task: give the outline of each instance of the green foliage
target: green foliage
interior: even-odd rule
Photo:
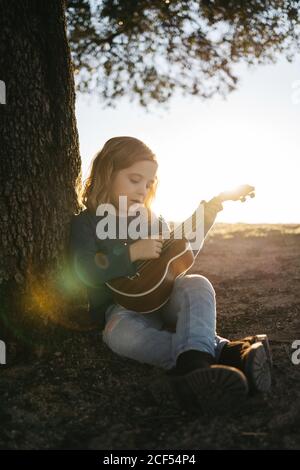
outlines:
[[[299,1],[281,0],[260,1],[248,0],[202,0],[67,0],[67,15],[68,31],[77,83],[78,91],[88,93],[96,91],[106,105],[113,106],[117,98],[125,95],[138,100],[141,105],[147,107],[151,102],[166,103],[176,89],[186,94],[193,94],[206,99],[218,94],[225,96],[237,87],[237,77],[234,72],[234,64],[243,61],[251,65],[275,62],[281,53],[291,62],[300,46],[300,16]]]

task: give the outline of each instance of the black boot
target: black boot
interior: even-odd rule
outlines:
[[[200,410],[205,411],[214,409],[216,410],[231,404],[232,401],[239,400],[247,395],[248,391],[248,386],[246,377],[241,371],[235,368],[216,364],[213,356],[205,352],[194,350],[189,350],[180,354],[177,359],[176,367],[167,372],[167,376],[170,384],[177,399],[182,406],[190,410]]]
[[[272,355],[268,338],[266,334],[258,334],[256,335],[248,336],[241,339],[237,339],[236,341],[241,341],[245,342],[246,341],[252,344],[259,342],[263,344],[267,358],[270,367],[272,370],[273,364]]]
[[[268,392],[271,386],[271,354],[269,348],[268,342],[265,342],[265,346],[261,341],[255,342],[253,337],[248,337],[240,340],[231,341],[224,346],[220,354],[218,363],[224,365],[234,367],[242,371],[248,379],[249,388],[251,393],[260,392]]]
[[[209,367],[216,363],[215,358],[208,353],[202,351],[196,350],[187,350],[182,353],[177,357],[176,366],[173,372],[176,375],[183,375],[188,373],[195,369]]]

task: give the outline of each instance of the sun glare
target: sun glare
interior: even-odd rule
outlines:
[[[223,211],[218,214],[217,222],[270,223],[299,223],[300,212],[299,207],[300,196],[299,175],[299,107],[293,98],[293,85],[299,71],[299,64],[290,65],[283,62],[276,67],[255,68],[255,73],[245,69],[241,75],[243,79],[237,92],[232,93],[227,100],[215,99],[202,103],[194,99],[176,98],[168,114],[146,116],[139,109],[120,105],[118,111],[106,111],[101,114],[95,105],[92,110],[83,107],[81,114],[81,134],[85,140],[81,144],[84,153],[83,170],[87,169],[91,156],[99,147],[99,142],[103,143],[113,135],[132,135],[142,140],[156,153],[159,164],[159,184],[153,210],[168,220],[180,221],[190,216],[202,199],[207,200],[222,192],[243,184],[254,185],[256,197],[245,202],[225,202]],[[101,135],[99,135],[99,122],[101,122]]]
[[[215,135],[215,126],[209,123],[201,130],[194,128],[185,136],[181,134],[168,145],[155,143],[159,161],[159,174],[160,182],[153,208],[156,213],[160,213],[169,220],[182,220],[190,216],[202,199],[208,200],[222,192],[243,184],[249,184],[255,187],[255,199],[247,198],[245,204],[239,201],[223,203],[224,210],[218,214],[218,221],[256,223],[262,223],[268,220],[274,223],[292,220],[295,216],[295,190],[298,186],[298,162],[290,156],[296,151],[292,146],[288,148],[285,141],[280,145],[274,145],[274,130],[272,125],[262,125],[258,122],[254,132],[253,126],[246,127],[247,123],[241,124],[232,119],[226,124],[218,125],[218,135]],[[289,180],[283,176],[289,169]],[[287,199],[292,202],[287,205]]]

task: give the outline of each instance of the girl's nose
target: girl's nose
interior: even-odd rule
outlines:
[[[145,198],[147,194],[147,187],[145,186],[141,186],[139,189],[139,196],[143,196],[141,197]]]

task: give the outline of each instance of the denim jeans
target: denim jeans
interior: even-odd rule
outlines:
[[[103,340],[108,347],[118,355],[165,369],[170,369],[175,366],[178,355],[186,350],[193,349],[206,352],[214,356],[217,361],[222,348],[229,340],[216,335],[216,297],[214,289],[209,280],[201,275],[185,275],[175,280],[171,295],[167,302],[157,311],[150,313],[142,314],[125,308],[117,304],[110,305],[105,313],[105,327],[103,331]],[[173,325],[173,332],[165,329]]]

